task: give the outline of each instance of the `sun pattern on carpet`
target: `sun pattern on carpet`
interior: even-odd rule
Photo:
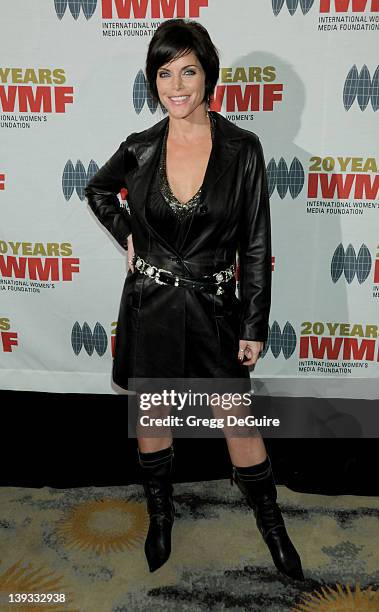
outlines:
[[[56,531],[61,544],[69,548],[80,550],[86,550],[91,549],[98,554],[104,554],[136,548],[144,539],[146,533],[148,520],[146,511],[143,505],[139,503],[117,499],[101,499],[80,504],[69,510],[58,523]]]
[[[361,590],[359,582],[356,584],[352,590],[349,584],[345,586],[337,583],[335,589],[326,586],[325,588],[320,586],[322,593],[317,592],[308,594],[303,598],[304,602],[293,608],[293,612],[347,612],[351,611],[370,612],[378,612],[379,608],[379,591],[373,590],[371,585],[368,589]]]

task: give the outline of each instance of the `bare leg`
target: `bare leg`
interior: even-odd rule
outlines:
[[[262,462],[266,459],[267,455],[264,442],[261,436],[253,437],[235,437],[233,438],[226,436],[227,445],[232,464],[239,467],[245,467],[257,464]]]
[[[225,436],[231,461],[234,466],[241,467],[247,467],[261,463],[266,459],[267,455],[265,445],[259,430],[255,426],[238,428],[239,427],[229,427],[225,426],[223,431]],[[250,408],[242,405],[236,405],[231,408],[229,414],[239,417],[245,417],[250,414]],[[221,396],[220,403],[212,406],[213,415],[217,418],[225,417],[225,412],[222,408]],[[235,435],[237,431],[240,435]]]
[[[159,450],[167,448],[171,445],[173,441],[171,429],[169,426],[143,427],[138,421],[136,428],[139,450],[143,453],[155,452]],[[148,412],[148,417],[159,418],[163,418],[170,415],[171,410],[171,406],[159,405],[161,406],[153,406]],[[137,416],[139,417],[143,415],[146,416],[146,412],[144,413],[140,411]],[[149,431],[150,433],[152,437],[149,437]]]
[[[171,435],[166,437],[159,437],[152,438],[142,437],[138,437],[138,445],[139,449],[142,453],[146,453],[153,452],[169,447],[173,440]]]

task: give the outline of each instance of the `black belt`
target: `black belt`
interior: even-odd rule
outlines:
[[[224,287],[233,278],[235,269],[233,264],[226,269],[207,276],[205,275],[196,279],[185,277],[181,277],[168,270],[160,268],[149,262],[148,262],[138,255],[134,254],[133,259],[133,263],[137,271],[153,279],[156,283],[196,290],[219,295],[224,293]]]

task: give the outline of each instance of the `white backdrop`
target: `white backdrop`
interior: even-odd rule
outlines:
[[[355,2],[330,1],[228,0],[35,0],[32,4],[16,0],[3,8],[0,77],[0,307],[0,386],[5,389],[89,393],[121,392],[111,381],[112,351],[120,298],[127,267],[126,254],[92,214],[82,193],[89,176],[111,156],[129,133],[145,129],[162,118],[159,110],[152,112],[143,96],[132,96],[139,82],[139,92],[147,47],[153,31],[162,19],[179,16],[197,18],[206,26],[220,53],[222,66],[214,107],[235,123],[257,133],[263,145],[271,193],[273,252],[273,291],[269,343],[252,376],[265,380],[271,393],[331,397],[374,397],[379,368],[378,313],[379,283],[379,181],[377,165],[379,86],[378,49],[379,1]]]

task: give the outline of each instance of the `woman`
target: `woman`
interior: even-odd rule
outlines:
[[[148,46],[146,73],[150,95],[169,115],[146,131],[131,134],[88,184],[86,194],[90,207],[100,221],[129,253],[129,271],[125,281],[119,312],[112,379],[121,387],[130,388],[130,380],[156,378],[184,379],[192,378],[250,380],[248,367],[255,364],[267,338],[271,293],[271,247],[269,202],[264,158],[259,138],[252,132],[240,128],[208,108],[219,74],[218,53],[205,29],[197,22],[175,19],[161,23]],[[231,483],[236,482],[254,512],[258,526],[278,570],[295,579],[304,579],[300,559],[287,533],[279,506],[270,460],[261,435],[241,437],[225,436],[233,467]],[[145,549],[150,571],[154,571],[166,562],[171,552],[171,533],[174,517],[171,476],[173,453],[172,435],[168,429],[166,437],[138,436],[138,452],[150,521]],[[234,261],[239,250],[241,301],[235,295]],[[117,195],[123,186],[128,190],[129,213],[119,205]]]

